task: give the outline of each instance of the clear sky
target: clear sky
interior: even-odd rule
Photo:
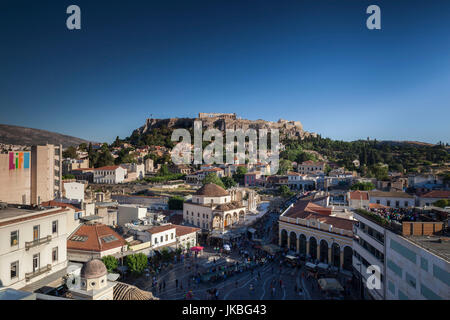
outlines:
[[[194,117],[199,112],[235,112],[243,118],[276,121],[280,118],[301,121],[305,129],[334,139],[353,140],[370,137],[380,140],[417,140],[435,143],[439,141],[450,142],[450,0],[423,1],[403,0],[387,1],[343,0],[277,1],[249,0],[131,0],[127,1],[79,0],[38,1],[2,0],[0,6],[0,123],[44,129],[91,140],[112,142],[117,135],[123,138],[142,125],[147,117]],[[81,7],[82,30],[70,32],[66,27],[66,8],[73,3]],[[374,3],[381,7],[382,30],[371,31],[366,28],[366,7]]]

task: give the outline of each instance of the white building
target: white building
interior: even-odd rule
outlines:
[[[407,221],[392,223],[386,221],[382,225],[379,218],[375,218],[376,214],[363,211],[355,211],[354,216],[359,222],[355,227],[355,237],[353,245],[354,254],[353,261],[354,272],[358,277],[362,277],[365,297],[379,300],[383,299],[392,300],[422,300],[426,299],[435,300],[450,300],[450,265],[449,260],[450,248],[441,234],[444,227],[443,221],[434,221],[430,215],[423,221]],[[380,282],[380,288],[368,289],[366,280],[372,274],[366,270],[371,265],[379,268],[381,274],[379,278]]]
[[[124,168],[127,170],[126,179],[128,181],[132,181],[142,179],[145,177],[145,168],[144,164],[128,163],[127,164],[123,164],[120,166]]]
[[[130,223],[134,221],[145,219],[147,215],[147,208],[136,205],[129,204],[125,204],[123,205],[119,205],[118,208],[118,225],[123,226],[127,223]]]
[[[398,192],[390,191],[392,192],[374,191],[369,191],[370,203],[374,203],[383,205],[392,208],[407,208],[415,206],[415,197],[404,192]]]
[[[174,225],[170,224],[166,225],[152,227],[144,231],[139,233],[139,239],[143,242],[150,242],[150,246],[153,250],[161,247],[174,246],[176,245],[176,229]]]
[[[246,207],[239,201],[232,201],[232,197],[229,192],[218,186],[216,184],[210,183],[211,184],[206,184],[195,193],[190,201],[186,201],[183,206],[183,218],[184,222],[210,231],[214,229],[220,229],[223,231],[237,224],[241,221],[245,219]]]
[[[63,197],[70,200],[75,200],[80,201],[78,202],[84,201],[84,197],[85,185],[84,183],[71,181],[72,182],[64,182],[63,180]]]
[[[354,273],[359,277],[364,289],[363,292],[365,299],[385,300],[385,280],[386,276],[385,269],[385,246],[386,240],[385,229],[367,216],[355,211],[354,214],[354,218],[359,222],[354,225],[353,254],[353,262]],[[369,275],[366,271],[369,266],[373,265],[379,267],[381,280],[379,289],[369,290],[365,284]]]
[[[450,191],[434,190],[424,194],[419,197],[419,205],[420,207],[427,206],[433,206],[434,203],[439,200],[449,200],[450,198]]]
[[[67,231],[66,224],[68,210],[59,208],[34,209],[27,207],[8,206],[0,209],[0,251],[0,285],[14,289],[29,288],[33,291],[39,288],[31,288],[38,281],[44,286],[46,277],[59,273],[63,276],[67,265],[66,248]]]
[[[127,173],[126,169],[120,166],[103,166],[105,167],[95,168],[94,171],[94,183],[107,184],[114,184],[123,183],[125,179]]]
[[[449,259],[450,247],[448,244],[437,242],[440,237],[431,235],[409,236],[406,237],[387,230],[386,253],[387,262],[386,277],[386,299],[391,300],[450,300],[450,263]]]

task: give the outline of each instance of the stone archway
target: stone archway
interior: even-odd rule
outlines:
[[[228,227],[232,225],[232,215],[229,213],[225,215],[224,226],[224,227]]]
[[[288,235],[286,230],[284,229],[282,229],[280,235],[280,246],[284,248],[287,247],[287,241]]]
[[[222,218],[219,214],[215,214],[217,215],[214,215],[212,223],[212,228],[214,229],[218,229],[222,228]]]
[[[300,234],[299,237],[299,252],[302,254],[306,254],[306,236],[304,234]]]
[[[309,241],[309,253],[311,257],[313,260],[317,259],[317,240],[313,237],[311,237]]]
[[[245,219],[245,211],[243,210],[242,209],[239,213],[239,219]]]
[[[332,248],[332,261],[329,263],[334,267],[340,268],[340,245],[337,243],[333,243]]]
[[[343,269],[350,271],[352,270],[352,259],[353,251],[351,247],[345,245],[344,250]]]
[[[294,250],[292,251],[296,252],[297,248],[296,249],[297,243],[297,236],[295,232],[293,231],[291,231],[289,235],[289,250]]]
[[[320,262],[328,263],[328,243],[327,241],[322,239],[320,242]]]
[[[237,212],[234,212],[233,215],[233,223],[237,223],[239,221],[239,217]]]

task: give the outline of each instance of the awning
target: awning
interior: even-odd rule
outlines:
[[[285,258],[292,260],[298,259],[294,256],[288,255],[287,255]]]
[[[337,280],[338,279],[332,278],[323,278],[318,280],[319,285],[322,290],[329,291],[341,291],[345,290],[343,288]]]
[[[309,268],[314,269],[318,266],[317,265],[309,262],[307,262],[306,261],[305,266]]]
[[[194,246],[196,247],[191,247],[190,250],[193,251],[198,252],[203,250],[205,248],[201,246]]]
[[[248,228],[247,231],[251,233],[255,233],[257,231],[253,228]]]
[[[324,263],[320,263],[316,266],[319,268],[324,269],[328,269],[329,267],[329,265]]]

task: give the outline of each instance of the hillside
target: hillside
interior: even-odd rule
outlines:
[[[17,126],[0,124],[0,143],[9,144],[21,145],[25,145],[29,146],[39,144],[44,144],[48,143],[57,145],[62,144],[64,148],[71,146],[76,146],[82,143],[89,143],[88,141],[78,138],[53,132],[37,129],[23,127]]]

